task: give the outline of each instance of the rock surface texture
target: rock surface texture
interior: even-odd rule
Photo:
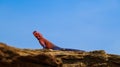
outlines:
[[[106,52],[102,50],[87,52],[72,51],[68,51],[50,50],[36,49],[32,50],[34,49],[22,49],[9,46],[5,45],[7,44],[1,43],[0,44],[0,67],[120,67],[120,56],[118,55],[109,54],[105,53]]]

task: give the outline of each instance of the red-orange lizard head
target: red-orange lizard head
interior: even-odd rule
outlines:
[[[38,33],[40,32],[34,31],[33,34],[38,40],[41,38],[42,38],[42,34]]]

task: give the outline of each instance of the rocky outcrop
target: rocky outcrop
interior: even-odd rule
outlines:
[[[87,52],[71,51],[60,51],[50,50],[34,49],[35,50],[29,49],[21,49],[9,46],[5,45],[7,44],[1,43],[0,44],[0,67],[120,67],[120,56],[118,55],[109,54],[105,53],[106,52],[102,50],[96,51]]]

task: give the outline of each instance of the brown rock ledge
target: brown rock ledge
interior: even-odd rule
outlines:
[[[105,51],[104,50],[100,50],[88,52],[83,52],[83,53],[76,51],[66,51],[50,50],[34,49],[35,50],[31,49],[22,49],[9,46],[3,43],[0,43],[0,67],[120,67],[120,56],[118,55],[109,54],[105,53]]]

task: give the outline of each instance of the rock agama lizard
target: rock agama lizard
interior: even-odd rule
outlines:
[[[42,34],[36,31],[34,31],[33,34],[37,39],[41,45],[44,49],[50,49],[57,50],[70,51],[79,51],[84,52],[86,51],[74,49],[64,48],[59,47],[55,45],[54,44],[43,37]]]

